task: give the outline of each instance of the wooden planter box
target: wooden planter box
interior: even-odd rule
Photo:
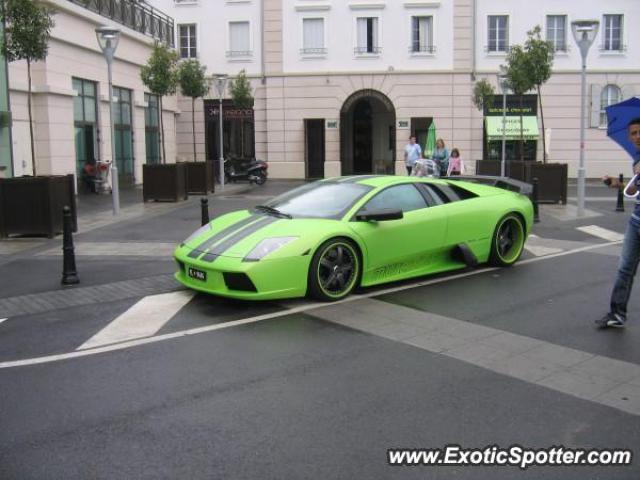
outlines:
[[[172,164],[143,164],[143,201],[153,200],[156,201],[171,201],[175,202],[187,199],[186,182],[186,169],[184,163],[176,163]]]
[[[63,206],[69,206],[72,214],[73,232],[77,231],[77,213],[74,186],[74,176],[70,174],[61,176],[42,176],[32,177],[28,176],[12,178],[0,179],[0,239],[12,235],[45,235],[51,238],[63,231]]]
[[[186,170],[186,190],[188,194],[200,194],[205,195],[209,192],[214,192],[214,183],[212,162],[208,161],[202,162],[185,162]]]
[[[507,177],[522,181],[526,181],[526,171],[527,165],[534,162],[509,160],[505,162],[505,173]],[[476,175],[500,176],[501,170],[501,162],[496,160],[476,160]]]
[[[567,204],[567,187],[568,165],[561,163],[548,163],[544,164],[539,162],[532,163],[527,166],[527,182],[532,184],[534,178],[538,178],[538,201],[541,203],[558,203]]]

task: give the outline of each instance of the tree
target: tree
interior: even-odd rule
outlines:
[[[546,145],[544,119],[542,103],[541,86],[548,81],[551,75],[555,51],[553,43],[541,39],[541,27],[538,25],[531,30],[527,32],[528,37],[525,43],[525,51],[529,60],[529,74],[531,78],[531,82],[536,86],[538,95],[542,126],[543,154],[543,160],[545,164],[547,159],[546,150]]]
[[[229,87],[234,105],[239,108],[243,109],[252,108],[254,101],[252,94],[252,89],[250,83],[247,78],[245,70],[244,69],[239,72],[236,78],[230,81]],[[240,127],[241,137],[242,152],[244,155],[244,123]]]
[[[506,73],[510,89],[512,90],[513,94],[519,96],[520,100],[520,160],[524,161],[524,145],[523,122],[523,95],[534,87],[534,85],[529,71],[530,65],[530,59],[523,47],[519,45],[516,45],[511,48],[507,58],[507,69]]]
[[[31,69],[31,62],[45,60],[48,53],[48,44],[54,23],[53,19],[54,11],[33,0],[4,0],[0,11],[1,21],[5,22],[5,41],[0,40],[1,51],[8,61],[26,60],[28,81],[28,108],[33,176],[37,175],[35,156],[34,139],[31,104],[32,100]]]
[[[234,105],[239,108],[252,108],[254,100],[252,94],[252,89],[250,83],[247,78],[245,70],[244,69],[239,72],[236,78],[230,81],[229,87]]]
[[[206,96],[209,91],[209,84],[206,78],[206,67],[201,65],[197,59],[190,59],[181,63],[178,70],[178,77],[182,95],[191,97],[192,101],[192,124],[194,161],[196,161],[195,117],[195,98]]]
[[[481,112],[484,112],[484,106],[492,104],[495,93],[494,87],[485,79],[483,79],[476,82],[474,86],[472,100],[477,109]],[[488,144],[488,138],[487,141],[487,152],[489,151]]]
[[[143,82],[149,89],[151,93],[159,97],[159,104],[163,163],[166,163],[165,137],[164,135],[163,114],[162,97],[166,95],[170,95],[175,93],[178,81],[177,69],[178,55],[176,51],[167,47],[163,44],[156,42],[152,53],[146,65],[141,68],[141,78]]]

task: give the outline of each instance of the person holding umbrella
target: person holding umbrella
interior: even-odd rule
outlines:
[[[629,300],[634,278],[640,259],[640,200],[636,200],[636,204],[626,229],[619,264],[617,276],[611,295],[609,312],[595,322],[599,328],[614,327],[620,328],[625,326],[627,318],[627,305]],[[637,197],[640,190],[640,99],[634,98],[606,108],[609,121],[607,135],[624,147],[632,155],[634,176],[625,189],[625,195]],[[612,188],[621,188],[619,180],[605,176],[602,181]],[[629,107],[636,107],[629,111]],[[635,114],[636,118],[630,117]]]

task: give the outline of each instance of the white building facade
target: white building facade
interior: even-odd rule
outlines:
[[[640,3],[635,0],[567,0],[513,1],[483,0],[369,0],[215,0],[153,0],[153,4],[176,19],[176,46],[183,57],[195,56],[208,67],[208,72],[235,75],[244,68],[254,87],[255,105],[250,113],[236,111],[227,96],[224,106],[225,152],[267,159],[271,176],[283,178],[306,178],[368,172],[403,173],[403,148],[412,132],[422,140],[432,123],[449,148],[457,147],[469,166],[481,158],[495,158],[496,150],[488,141],[483,112],[478,111],[471,101],[475,81],[485,78],[497,87],[496,74],[512,45],[524,43],[527,31],[539,24],[543,35],[556,46],[553,76],[541,91],[549,161],[569,164],[569,176],[576,176],[579,156],[580,55],[571,34],[570,22],[579,19],[599,19],[601,29],[588,57],[588,77],[586,156],[588,178],[628,171],[630,163],[624,153],[606,137],[605,106],[640,93],[640,33],[631,27],[632,18],[640,18]],[[196,106],[197,158],[218,159],[217,94],[213,92]],[[177,128],[177,157],[186,160],[192,158],[191,101],[181,100]],[[527,159],[543,160],[541,112],[537,111],[537,96],[527,97],[537,118],[539,134],[526,146]],[[520,158],[515,140],[509,147],[510,158]]]

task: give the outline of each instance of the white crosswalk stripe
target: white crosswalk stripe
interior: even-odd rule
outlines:
[[[0,318],[0,324],[7,320],[9,318]]]
[[[609,241],[619,241],[623,239],[624,235],[614,231],[606,229],[602,227],[595,225],[589,225],[587,226],[577,227],[577,230],[581,231],[590,235]]]
[[[195,293],[191,291],[180,291],[164,294],[148,296],[138,302],[79,347],[78,350],[83,350],[139,338],[149,337],[155,334],[191,300]]]

